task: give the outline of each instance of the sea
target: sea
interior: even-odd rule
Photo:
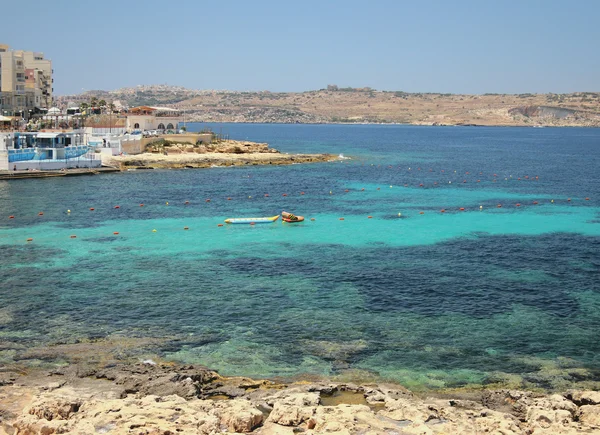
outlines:
[[[334,162],[173,170],[140,170],[90,176],[0,181],[0,368],[22,363],[40,367],[64,363],[68,357],[44,357],[43,349],[120,339],[128,341],[127,356],[141,360],[150,357],[181,363],[205,365],[223,374],[285,380],[328,379],[357,382],[395,382],[415,390],[495,386],[558,390],[580,385],[600,387],[600,129],[574,128],[435,127],[397,125],[188,124],[188,130],[210,129],[232,139],[266,142],[283,153],[330,153],[337,156]],[[306,218],[302,223],[224,225],[226,218],[275,216],[285,210]]]

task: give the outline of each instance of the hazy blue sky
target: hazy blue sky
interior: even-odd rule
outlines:
[[[44,52],[53,62],[56,94],[77,93],[86,90],[163,83],[201,89],[296,91],[319,89],[329,84],[409,92],[498,93],[600,91],[600,0],[438,1],[325,1],[243,1],[65,0],[20,2],[12,0],[1,4],[0,43],[8,43],[12,48]]]

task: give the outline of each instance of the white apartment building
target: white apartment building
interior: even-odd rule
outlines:
[[[22,117],[27,119],[39,109],[51,107],[52,103],[53,84],[52,73],[53,73],[51,60],[45,59],[43,53],[31,52],[19,50],[11,50],[8,45],[0,44],[0,115]]]

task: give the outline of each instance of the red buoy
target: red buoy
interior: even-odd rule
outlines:
[[[13,219],[16,217],[14,215],[10,215],[9,218],[9,219]]]
[[[223,226],[223,224],[219,224],[216,226],[221,227]]]
[[[499,204],[498,203],[497,208],[501,208],[502,206],[503,205]]]
[[[141,202],[140,207],[143,207],[145,205],[142,203]]]
[[[338,219],[340,220],[346,220],[342,217],[340,218]]]
[[[120,233],[118,232],[113,232],[114,235],[118,235]]]
[[[466,208],[462,207],[458,209],[461,211],[465,211],[465,209]]]
[[[116,205],[115,207],[114,205],[114,209],[120,209],[120,206]]]
[[[521,205],[522,204],[518,203],[517,202],[516,207],[520,207]]]
[[[533,201],[533,204],[536,205],[539,203],[537,201]]]
[[[263,195],[266,197],[269,197],[269,195],[267,194]]]
[[[285,193],[281,196],[287,197],[287,194]]]
[[[586,197],[585,200],[588,201],[591,199],[588,197]]]
[[[210,199],[206,199],[205,203],[206,201],[207,203],[211,201]]]
[[[441,213],[445,213],[445,209],[441,209]]]
[[[186,206],[188,203],[189,205],[189,201],[185,201]]]
[[[422,210],[419,214],[423,215],[424,213]]]
[[[227,199],[228,201],[231,200],[231,197],[228,197]]]
[[[92,211],[96,210],[93,208],[88,209],[91,211]]]
[[[43,212],[39,212],[38,214],[39,216],[43,216],[45,214]]]
[[[368,216],[368,219],[372,219],[372,216]]]

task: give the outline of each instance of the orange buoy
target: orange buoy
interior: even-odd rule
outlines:
[[[92,211],[96,210],[93,208],[88,209],[91,211]]]
[[[231,197],[228,197],[227,199],[228,201],[231,200]]]
[[[287,197],[287,194],[285,193],[281,196]]]
[[[371,217],[369,214],[368,219],[372,219],[372,215]]]
[[[434,185],[438,185],[438,183],[436,182],[434,182]]]
[[[498,203],[497,208],[501,208],[502,206],[503,205],[499,204]]]
[[[586,197],[585,200],[588,201],[591,199],[588,197]]]
[[[366,189],[362,188],[361,191],[364,191]]]
[[[497,177],[497,174],[493,174],[494,177]]]
[[[263,195],[266,197],[269,197],[269,195],[267,194]]]
[[[525,176],[525,179],[528,179],[529,177],[530,176]]]
[[[441,209],[441,213],[445,213],[445,209]]]
[[[114,206],[114,209],[120,209],[120,207],[121,206],[118,205]]]
[[[142,203],[141,202],[140,207],[143,207],[145,205]]]
[[[533,201],[533,204],[536,205],[539,203],[537,201]]]
[[[118,232],[113,232],[114,235],[118,235],[120,233]]]
[[[481,180],[477,180],[478,184],[480,181]]]
[[[422,210],[419,214],[423,215],[424,213]]]
[[[340,218],[338,219],[340,220],[346,220],[342,217]]]
[[[518,203],[517,202],[516,207],[520,207],[521,205],[522,204]]]
[[[210,199],[206,199],[205,203],[206,202],[210,202],[211,200]]]
[[[309,220],[314,221],[315,221],[315,218],[312,218]]]
[[[39,216],[43,216],[45,214],[43,212],[39,212],[38,214]]]
[[[423,187],[423,186],[422,182],[420,185],[419,183],[419,187]]]
[[[306,193],[304,192],[299,193],[302,195],[303,195]]]
[[[519,178],[518,176],[518,180],[521,180],[520,176]]]
[[[345,192],[349,192],[349,190],[347,189],[345,189]]]
[[[25,241],[29,242],[33,241],[33,238],[29,238]]]
[[[185,230],[189,230],[189,227],[185,226],[187,227],[182,228]]]
[[[184,205],[185,203],[186,205],[189,204],[189,201],[185,201]]]
[[[223,226],[223,224],[219,224],[216,226],[221,227]]]
[[[377,189],[378,190],[380,190],[379,186]]]
[[[10,215],[9,218],[9,219],[13,219],[16,217],[14,215]]]
[[[255,225],[255,222],[250,222],[250,225]]]
[[[74,239],[74,238],[78,237],[75,235],[71,235],[70,238]]]
[[[469,172],[464,173],[467,175],[469,175]]]
[[[458,209],[461,211],[465,211],[465,209],[466,208],[462,207]]]

